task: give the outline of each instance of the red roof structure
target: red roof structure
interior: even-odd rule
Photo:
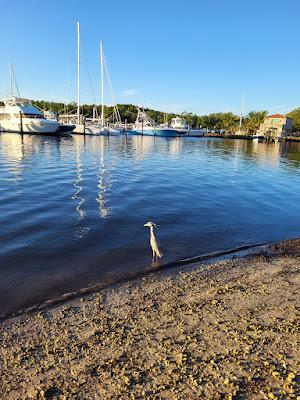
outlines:
[[[272,115],[269,115],[268,118],[285,118],[286,116],[282,114],[276,114]]]

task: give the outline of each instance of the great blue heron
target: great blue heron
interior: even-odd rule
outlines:
[[[154,227],[158,229],[158,225],[152,222],[148,222],[142,226],[149,227],[150,229],[150,243],[152,250],[152,261],[154,261],[157,257],[162,259],[163,255],[159,249],[158,246],[154,232]]]

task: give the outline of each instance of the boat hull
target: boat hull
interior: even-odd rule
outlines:
[[[126,132],[130,135],[137,135],[150,136],[169,137],[173,137],[182,136],[183,134],[177,130],[173,129],[143,129],[145,130],[138,129],[134,129]]]
[[[21,125],[20,121],[8,121],[2,120],[0,124],[0,131],[3,132],[19,133],[40,134],[48,134],[55,133],[59,131],[59,123],[54,121],[47,120],[41,119],[29,120],[24,118]]]
[[[100,127],[94,126],[88,126],[81,124],[76,124],[74,129],[72,132],[72,134],[89,135],[99,135],[100,133]]]
[[[64,133],[72,132],[75,128],[75,124],[60,124],[59,128],[59,132]]]
[[[72,133],[76,134],[87,135],[93,135],[114,136],[118,136],[123,133],[123,129],[121,128],[102,128],[98,125],[85,126],[82,124],[80,124],[75,126],[75,128]]]
[[[198,130],[194,129],[196,130],[191,130],[188,132],[188,136],[193,137],[203,137],[206,132],[207,131],[199,130]]]
[[[125,131],[121,128],[104,128],[100,130],[100,135],[109,136],[118,136],[120,135]]]

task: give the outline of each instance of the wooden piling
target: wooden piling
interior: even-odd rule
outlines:
[[[21,110],[19,113],[20,115],[20,131],[22,135],[23,133],[23,118]]]

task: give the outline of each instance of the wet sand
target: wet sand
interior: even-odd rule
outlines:
[[[269,247],[265,253],[241,259],[217,261],[209,265],[194,265],[151,274],[135,281],[119,284],[91,295],[39,312],[25,315],[0,323],[1,348],[0,353],[0,399],[295,399],[300,396],[299,353],[299,295],[300,240],[291,240]]]

